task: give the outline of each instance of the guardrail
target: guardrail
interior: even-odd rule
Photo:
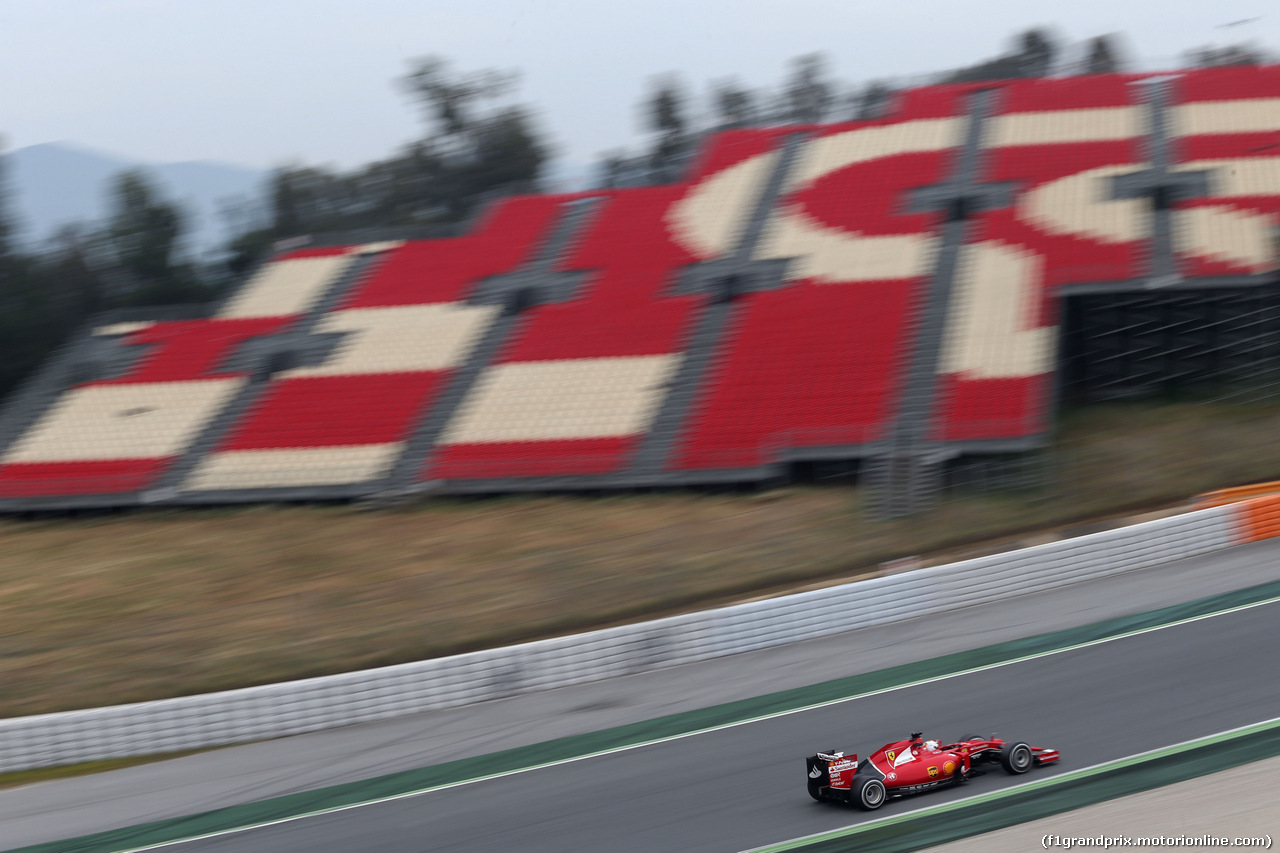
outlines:
[[[174,699],[0,720],[0,772],[186,750],[271,738],[408,715],[740,653],[1004,599],[1213,552],[1270,535],[1273,527],[1249,522],[1250,502],[1202,510],[1015,551],[800,593],[591,632],[395,666]]]

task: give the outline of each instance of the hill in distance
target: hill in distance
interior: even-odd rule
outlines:
[[[227,238],[226,225],[219,213],[221,201],[256,196],[267,172],[247,167],[204,161],[152,164],[63,142],[54,142],[17,149],[6,155],[13,209],[23,242],[34,245],[52,236],[60,227],[77,222],[101,222],[108,214],[111,177],[129,168],[143,168],[166,198],[178,203],[186,216],[189,245],[198,253],[216,248]]]

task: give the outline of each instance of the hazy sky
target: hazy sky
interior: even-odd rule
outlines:
[[[879,2],[796,0],[650,0],[642,3],[601,0],[361,0],[0,0],[0,129],[13,148],[60,139],[153,161],[208,159],[266,167],[297,160],[349,166],[383,156],[419,131],[414,108],[393,84],[413,57],[434,53],[450,57],[458,69],[513,68],[522,72],[521,100],[534,105],[561,158],[589,164],[600,152],[638,142],[635,105],[652,74],[678,69],[701,93],[710,79],[734,75],[752,85],[773,85],[784,76],[789,58],[815,50],[828,53],[835,76],[852,83],[882,76],[919,74],[973,62],[1000,53],[1012,31],[1048,23],[1070,41],[1117,30],[1142,67],[1172,67],[1181,51],[1196,45],[1251,40],[1273,50],[1280,46],[1280,12],[1261,0],[1143,2],[1108,0],[1034,3],[1027,0]],[[1259,15],[1263,19],[1228,30],[1219,25]]]

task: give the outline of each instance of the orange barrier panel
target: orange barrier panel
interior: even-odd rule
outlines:
[[[1270,495],[1280,494],[1280,481],[1253,484],[1208,492],[1197,496],[1193,505],[1193,509],[1202,509]]]
[[[1280,536],[1280,494],[1248,500],[1239,506],[1241,524],[1245,542],[1251,542]]]

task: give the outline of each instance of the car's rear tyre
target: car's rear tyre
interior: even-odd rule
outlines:
[[[970,734],[962,737],[960,742],[975,740],[985,740],[989,739],[986,736],[978,734]]]
[[[867,776],[859,778],[855,776],[854,782],[850,795],[851,803],[861,809],[869,811],[875,810],[882,806],[887,798],[887,793],[884,783],[879,779]]]
[[[1000,752],[999,758],[1001,765],[1007,773],[1014,775],[1020,775],[1030,770],[1034,763],[1034,755],[1029,745],[1024,742],[1014,742],[1005,745]]]

